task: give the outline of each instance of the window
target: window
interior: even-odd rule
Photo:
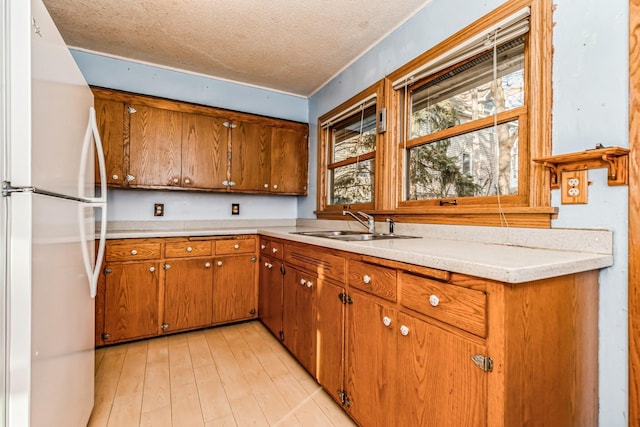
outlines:
[[[518,163],[512,161],[513,147],[517,147],[519,140],[519,122],[526,120],[524,69],[524,47],[525,37],[517,38],[459,64],[448,70],[408,87],[408,99],[409,113],[407,125],[409,132],[406,148],[405,200],[425,200],[482,196],[515,195],[519,193],[518,183],[511,178],[517,175]],[[470,161],[472,154],[475,160],[472,169]]]
[[[320,118],[319,134],[320,148],[319,164],[320,176],[319,182],[324,183],[319,192],[319,211],[340,212],[346,208],[371,209],[375,206],[376,191],[377,148],[380,140],[377,130],[378,100],[382,92],[382,84],[378,83],[362,93],[357,97],[347,102]]]

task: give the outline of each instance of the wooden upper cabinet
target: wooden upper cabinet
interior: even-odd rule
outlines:
[[[111,100],[107,99],[95,98],[94,104],[96,112],[98,129],[101,138],[103,151],[105,158],[107,185],[114,186],[122,185],[125,180],[123,163],[124,157],[124,148],[123,143],[125,106],[124,102]],[[99,165],[96,156],[95,167],[95,178],[97,184],[101,182]]]
[[[287,194],[307,194],[308,179],[307,174],[308,154],[307,131],[294,129],[282,128],[273,128],[271,136],[271,159],[270,174],[271,192]]]
[[[129,187],[213,191],[306,195],[308,151],[307,143],[308,125],[300,123],[169,100],[93,87],[99,128],[106,157],[108,185],[125,188]],[[96,168],[96,181],[100,181],[99,172]]]
[[[136,104],[129,105],[130,127],[129,150],[129,174],[134,178],[130,180],[129,186],[181,186],[181,159],[182,113],[174,111]]]
[[[223,118],[196,114],[182,113],[182,168],[181,186],[187,188],[210,189],[223,189],[227,187],[223,182],[227,180],[228,146],[227,142],[228,128],[223,124],[227,121]]]

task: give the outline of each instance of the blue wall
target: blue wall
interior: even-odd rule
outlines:
[[[553,154],[592,149],[596,143],[628,147],[628,0],[556,0],[557,9],[554,14],[553,103]],[[560,205],[558,191],[552,192],[552,204],[559,207],[559,217],[553,223],[553,228],[595,228],[614,230],[614,266],[600,273],[599,364],[600,425],[609,427],[626,426],[628,410],[627,263],[628,187],[609,187],[606,183],[606,169],[589,171],[589,203],[585,205]],[[466,0],[432,0],[426,7],[364,55],[309,99],[310,152],[317,152],[317,118],[462,28],[505,2],[501,0],[470,1]],[[316,203],[315,182],[317,175],[317,165],[312,161],[310,165],[310,188],[314,192],[313,197],[298,200],[298,217],[312,218]]]

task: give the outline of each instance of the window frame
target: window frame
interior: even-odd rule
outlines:
[[[384,108],[384,81],[379,81],[327,113],[320,117],[318,121],[318,179],[317,216],[328,215],[333,216],[338,213],[342,216],[342,211],[347,209],[371,211],[375,210],[379,192],[379,175],[381,158],[380,154],[385,134],[378,132],[379,118],[381,109]],[[356,107],[375,95],[376,135],[376,144],[374,150],[359,157],[360,161],[373,160],[374,166],[372,201],[364,203],[330,204],[331,188],[330,178],[332,169],[354,163],[347,159],[332,164],[333,135],[332,128],[361,113],[361,109]],[[335,122],[323,128],[322,124],[331,118],[346,112],[350,113]],[[354,110],[351,114],[348,110]]]

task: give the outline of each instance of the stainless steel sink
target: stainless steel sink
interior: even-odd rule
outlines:
[[[347,230],[321,230],[323,231],[293,232],[291,233],[315,237],[321,237],[344,241],[370,241],[375,240],[398,239],[403,239],[418,238],[415,236],[411,236],[392,234],[372,233]]]

